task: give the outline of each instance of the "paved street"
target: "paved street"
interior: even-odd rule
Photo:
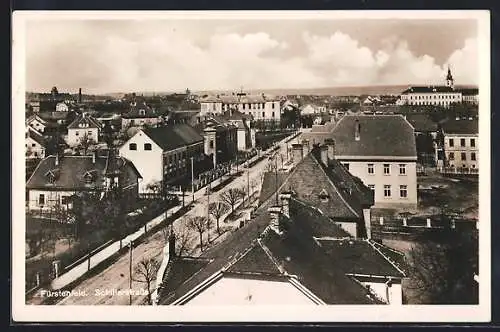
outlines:
[[[102,271],[80,283],[75,289],[85,296],[69,296],[57,304],[74,305],[102,304],[125,305],[129,305],[129,295],[116,295],[119,290],[128,290],[129,286],[129,255],[125,254],[114,263]],[[162,232],[158,232],[149,236],[145,241],[133,249],[133,265],[135,268],[136,263],[145,258],[156,257],[160,258],[165,244]],[[258,181],[260,185],[262,175],[269,163],[267,158],[250,168],[248,176],[245,171],[236,179],[215,194],[210,195],[210,202],[214,202],[219,194],[230,188],[240,188],[249,181]],[[174,229],[179,229],[188,216],[205,216],[207,213],[207,202],[208,198],[205,194],[205,189],[203,188],[195,193],[195,203],[193,207],[184,217],[177,219],[174,223]],[[146,289],[145,284],[133,280],[132,287],[133,290],[139,292]],[[144,292],[141,294],[132,296],[132,304],[142,304],[145,298]],[[281,144],[277,153],[281,153],[286,160],[286,144]],[[191,235],[193,239],[192,244],[198,244],[198,234],[192,233]],[[189,194],[186,198],[186,203],[190,201],[191,197]],[[287,143],[289,146],[295,141]],[[240,166],[240,170],[245,169]]]

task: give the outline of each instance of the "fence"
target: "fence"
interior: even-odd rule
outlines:
[[[439,172],[446,175],[478,175],[479,173],[479,169],[477,168],[455,167],[438,167],[437,170]]]

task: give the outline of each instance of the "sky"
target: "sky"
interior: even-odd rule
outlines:
[[[213,19],[189,20],[180,19],[129,20],[53,20],[31,19],[26,22],[26,91],[49,92],[53,85],[60,91],[75,92],[80,88],[88,93],[185,91],[186,87],[193,91],[217,89],[232,90],[251,89],[311,88],[346,86],[433,84],[443,84],[449,65],[458,85],[478,84],[478,32],[477,21],[472,19],[401,19],[397,20],[355,19],[307,19],[295,20],[259,19],[245,20]]]

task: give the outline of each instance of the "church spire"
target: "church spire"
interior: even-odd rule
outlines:
[[[446,86],[451,87],[453,90],[454,86],[454,80],[452,75],[451,72],[449,65],[448,66],[448,70],[446,78]]]

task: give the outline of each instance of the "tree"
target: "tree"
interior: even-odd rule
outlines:
[[[231,206],[231,212],[234,212],[234,207],[237,202],[242,198],[244,194],[241,190],[242,189],[235,188],[231,188],[226,191],[220,195],[220,199],[225,203]]]
[[[133,281],[145,283],[147,288],[147,300],[149,305],[152,305],[152,291],[151,287],[156,278],[158,271],[160,267],[160,262],[154,258],[144,258],[136,265],[134,273],[139,277]]]
[[[409,289],[414,290],[421,304],[478,304],[477,285],[472,276],[478,273],[478,242],[477,231],[467,232],[449,231],[444,237],[441,233],[440,238],[430,238],[428,233],[425,240],[421,239],[411,250],[409,254],[409,267],[410,284]]]
[[[192,242],[188,228],[180,226],[180,228],[176,230],[173,230],[171,225],[163,228],[162,232],[164,239],[164,246],[168,245],[169,237],[172,231],[175,236],[175,241],[176,255],[179,256],[189,255],[192,253],[191,242]]]
[[[81,137],[77,146],[78,149],[83,150],[83,155],[86,155],[89,149],[93,147],[95,147],[96,143],[93,138],[88,135],[89,134],[85,132],[83,136]]]
[[[207,217],[195,216],[193,217],[189,217],[187,220],[186,225],[188,229],[198,232],[199,236],[200,244],[200,251],[203,251],[203,234],[208,228]]]
[[[219,220],[224,214],[228,212],[229,208],[225,203],[219,202],[214,202],[209,205],[209,213],[216,219],[216,223],[217,233],[220,234]]]

